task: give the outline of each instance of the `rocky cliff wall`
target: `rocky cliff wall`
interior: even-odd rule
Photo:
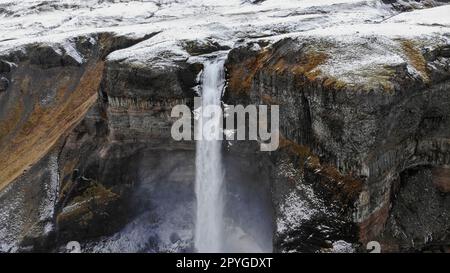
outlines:
[[[329,59],[344,46],[330,39],[285,39],[269,47],[258,41],[232,50],[227,65],[230,85],[226,97],[227,103],[262,104],[280,104],[280,132],[290,145],[296,147],[294,161],[302,160],[300,165],[294,165],[303,181],[297,187],[304,183],[316,185],[330,195],[337,190],[348,194],[343,210],[348,212],[345,218],[359,227],[359,241],[364,243],[377,238],[382,234],[390,212],[390,208],[397,192],[403,190],[394,188],[394,182],[402,172],[416,166],[445,166],[448,162],[449,151],[447,147],[448,137],[449,98],[447,94],[449,74],[448,44],[426,44],[433,49],[420,47],[421,41],[396,40],[389,50],[403,59],[403,63],[369,67],[367,73],[359,66],[354,74],[351,69],[338,77],[331,76],[333,62]],[[365,47],[376,47],[377,38],[363,38],[360,44],[354,42],[352,50],[359,50],[357,58],[370,58],[364,54]],[[323,174],[327,179],[322,186],[316,174]],[[331,177],[321,169],[325,165],[330,173],[334,173]],[[285,192],[280,199],[285,199],[292,191]],[[285,217],[282,208],[276,217]],[[311,214],[312,210],[306,204],[304,210]],[[279,235],[284,236],[291,231],[282,230]],[[314,175],[308,175],[312,166]],[[312,215],[303,215],[308,221]],[[280,250],[286,250],[280,242]],[[316,233],[320,226],[315,226]],[[427,242],[416,242],[422,245]]]
[[[173,105],[187,103],[187,94],[192,100],[192,93],[185,94],[190,87],[181,86],[191,79],[193,72],[180,66],[169,71],[153,71],[148,67],[138,73],[128,65],[104,61],[109,52],[132,45],[153,35],[134,40],[106,33],[67,41],[79,55],[69,51],[67,44],[43,45],[39,44],[31,45],[24,52],[18,51],[2,57],[2,74],[8,83],[1,95],[1,148],[3,156],[1,178],[3,190],[1,203],[6,208],[2,223],[2,251],[45,251],[70,240],[84,240],[115,233],[138,214],[140,203],[134,199],[139,182],[143,180],[142,167],[153,169],[155,178],[163,179],[176,171],[168,166],[158,166],[156,159],[172,158],[174,169],[182,162],[191,162],[195,156],[193,143],[180,143],[173,141],[170,135],[171,118],[170,112]],[[153,82],[160,74],[169,77],[175,86],[168,86],[166,79],[154,84],[153,96],[146,82]],[[187,168],[183,182],[192,185],[194,174],[192,169]],[[157,92],[164,86],[166,93]],[[127,209],[133,204],[133,213]]]

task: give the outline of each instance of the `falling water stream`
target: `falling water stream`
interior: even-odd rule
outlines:
[[[200,133],[203,139],[197,142],[196,161],[196,186],[197,208],[195,238],[195,246],[198,252],[221,252],[223,244],[224,230],[223,210],[224,206],[223,185],[224,176],[223,171],[221,149],[222,144],[220,140],[211,140],[215,134],[220,134],[221,116],[208,114],[206,110],[207,106],[220,106],[223,87],[225,82],[224,77],[224,64],[225,58],[219,57],[213,60],[208,60],[205,64],[202,79],[202,111],[200,111],[199,122]]]

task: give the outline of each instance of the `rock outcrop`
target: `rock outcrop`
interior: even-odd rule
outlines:
[[[112,234],[121,228],[139,212],[133,200],[134,211],[130,212],[129,207],[135,195],[133,190],[140,187],[136,184],[141,180],[140,165],[150,164],[157,156],[183,160],[188,153],[193,158],[193,143],[177,143],[170,138],[170,112],[173,105],[187,102],[186,97],[192,98],[189,87],[195,79],[195,68],[189,65],[168,71],[153,71],[154,75],[141,71],[140,75],[131,66],[104,61],[108,53],[139,42],[153,35],[133,40],[105,32],[92,37],[75,39],[73,45],[81,55],[68,57],[63,49],[38,44],[30,46],[27,53],[14,52],[4,58],[5,62],[15,69],[7,72],[13,84],[2,99],[2,145],[1,186],[6,188],[2,194],[2,204],[6,205],[2,243],[2,251],[47,251],[59,244],[73,240],[84,240]],[[170,76],[175,86],[160,97],[146,93],[138,94],[144,83],[162,75]],[[174,170],[161,167],[153,173],[169,173]],[[24,218],[30,224],[15,223],[14,217]],[[158,91],[166,81],[154,84]],[[47,207],[45,212],[38,209],[44,202]],[[193,174],[186,171],[186,178],[189,182]],[[35,192],[36,196],[30,199],[30,192]],[[33,206],[33,213],[25,209]],[[47,189],[41,194],[40,187]],[[152,158],[148,159],[149,151]],[[15,209],[17,214],[11,214]]]
[[[439,170],[448,165],[449,152],[447,148],[448,134],[449,99],[447,94],[449,75],[449,60],[445,52],[449,44],[445,42],[398,40],[388,41],[374,36],[351,41],[351,53],[340,52],[345,46],[342,40],[306,37],[282,40],[271,46],[261,47],[261,43],[252,43],[231,51],[227,66],[229,74],[229,86],[226,102],[250,104],[280,104],[280,130],[292,155],[291,162],[298,171],[296,190],[286,192],[276,200],[292,199],[291,210],[299,210],[299,216],[305,223],[297,228],[304,232],[310,227],[310,236],[323,232],[320,223],[327,223],[323,219],[319,221],[313,218],[314,205],[306,204],[301,208],[296,208],[300,200],[306,201],[304,185],[310,183],[317,187],[316,191],[324,192],[326,196],[324,205],[318,207],[340,208],[346,232],[341,232],[343,236],[353,233],[351,222],[358,227],[359,239],[351,238],[350,242],[367,242],[381,237],[389,216],[394,196],[407,189],[397,187],[395,182],[401,173],[418,166],[435,166],[435,182],[442,189],[446,179],[439,178]],[[385,55],[397,55],[400,62],[366,67],[358,66],[360,61],[370,58],[365,52],[368,46],[371,55],[380,44],[384,45]],[[280,237],[292,237],[294,230],[286,229],[285,224],[281,221]],[[280,204],[278,213],[282,219],[287,212],[286,205]],[[443,208],[446,201],[440,201],[436,213],[448,214]],[[278,246],[281,251],[290,251],[292,246],[286,247],[284,238]],[[416,248],[426,245],[428,240],[418,242],[416,237],[414,243]],[[342,62],[349,53],[345,70],[342,63],[334,60],[338,55]],[[326,217],[331,221],[341,218],[331,213]],[[422,210],[429,204],[417,204],[415,209]],[[282,160],[274,159],[275,164],[282,164]],[[336,229],[340,225],[333,222],[332,227]],[[275,185],[289,183],[276,181]],[[334,195],[340,202],[334,204]],[[420,44],[426,44],[428,48],[421,48]],[[293,192],[298,192],[298,196],[292,196]],[[349,56],[355,52],[359,55]]]

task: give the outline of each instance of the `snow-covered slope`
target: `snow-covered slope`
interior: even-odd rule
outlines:
[[[160,63],[165,66],[170,61],[190,58],[183,46],[183,41],[216,42],[222,46],[233,47],[236,43],[258,38],[265,38],[274,42],[282,38],[304,36],[331,39],[350,45],[358,42],[359,37],[382,36],[389,40],[404,37],[441,38],[448,42],[450,5],[445,5],[432,8],[401,13],[398,8],[399,4],[411,8],[410,4],[404,1],[354,0],[283,0],[249,1],[235,0],[225,1],[203,0],[182,1],[171,0],[135,1],[85,1],[65,0],[39,1],[31,0],[21,1],[1,0],[0,5],[0,54],[4,55],[29,43],[42,42],[56,45],[61,47],[78,61],[83,62],[69,41],[73,37],[101,32],[109,32],[134,38],[139,38],[151,33],[160,33],[132,47],[114,52],[109,56],[109,60],[125,60],[132,63],[151,63],[153,67]],[[377,54],[385,56],[372,55],[364,60],[365,65],[376,63],[399,63],[400,59],[385,50],[378,50]],[[417,5],[413,7],[433,6],[434,1],[426,1],[429,5]],[[389,46],[390,41],[384,40],[382,44]],[[339,67],[343,71],[352,67]],[[395,7],[385,2],[395,2]],[[331,67],[323,70],[337,70]],[[342,54],[355,54],[350,51]]]
[[[232,42],[240,38],[268,36],[300,32],[315,29],[321,29],[318,34],[334,35],[358,30],[384,32],[394,35],[417,34],[448,31],[450,10],[448,6],[398,15],[389,5],[376,0],[363,1],[359,0],[276,0],[258,1],[258,5],[247,1],[236,0],[224,1],[202,0],[183,1],[169,0],[137,1],[91,1],[61,0],[41,1],[29,0],[21,1],[1,0],[0,5],[0,45],[3,51],[18,45],[38,41],[47,41],[52,42],[82,34],[107,31],[125,35],[141,36],[146,33],[162,31],[161,36],[153,38],[151,44],[182,39],[200,39],[209,38]],[[428,27],[416,27],[419,25],[427,25]]]

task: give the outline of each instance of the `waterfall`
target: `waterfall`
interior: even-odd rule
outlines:
[[[219,57],[215,59],[206,61],[202,77],[202,104],[198,122],[200,125],[197,134],[202,133],[202,139],[197,142],[196,149],[196,187],[197,209],[195,235],[195,246],[198,252],[221,252],[223,249],[224,228],[223,211],[224,205],[223,186],[223,171],[221,150],[222,142],[219,140],[210,140],[214,134],[221,134],[222,115],[209,115],[205,109],[208,106],[221,106],[221,100],[222,92],[224,85],[224,57]]]

